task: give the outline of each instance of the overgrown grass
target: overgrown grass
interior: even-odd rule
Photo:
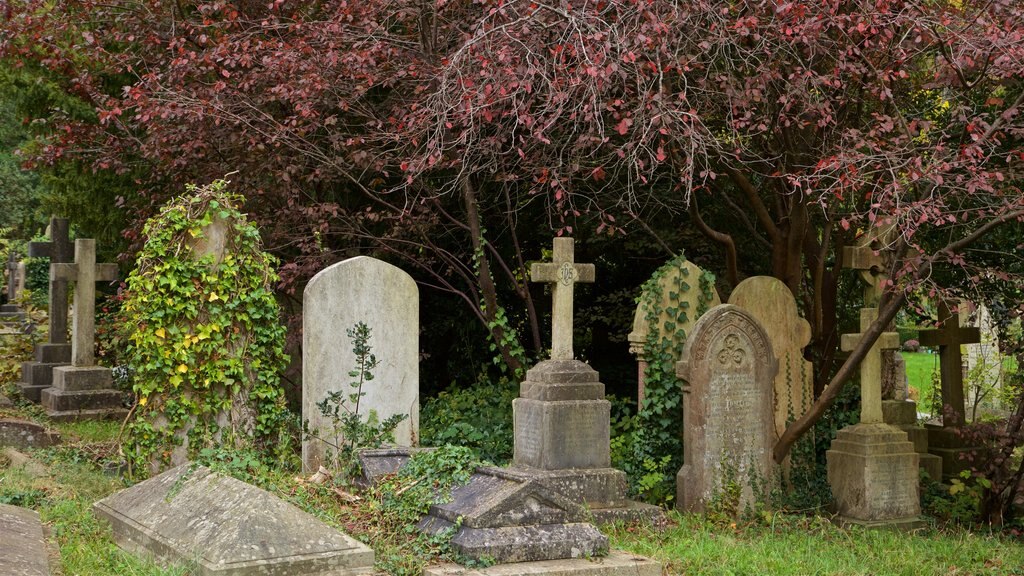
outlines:
[[[941,531],[930,529],[909,533],[882,530],[842,529],[819,517],[776,516],[763,524],[739,525],[717,525],[698,516],[670,513],[673,526],[661,531],[645,527],[617,525],[608,528],[614,546],[662,561],[666,574],[707,575],[891,575],[1024,575],[1024,548],[1017,542],[998,536],[959,530]]]
[[[938,392],[936,383],[939,376],[939,355],[926,352],[900,352],[905,362],[908,383],[909,387],[918,391],[917,403],[919,412],[930,413],[935,396]]]

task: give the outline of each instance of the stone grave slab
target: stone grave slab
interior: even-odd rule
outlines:
[[[453,564],[445,564],[424,569],[424,576],[518,576],[522,575],[569,576],[661,576],[662,568],[659,562],[625,552],[612,550],[607,556],[589,559],[573,559],[540,561],[509,564],[501,564],[484,568],[469,568]]]
[[[659,269],[660,276],[657,281],[657,291],[660,295],[659,302],[654,302],[655,293],[641,293],[634,316],[632,331],[628,334],[629,350],[638,360],[638,402],[642,404],[644,397],[645,372],[649,360],[646,356],[645,348],[649,339],[655,334],[657,338],[670,340],[674,342],[672,349],[681,350],[699,317],[702,296],[700,285],[700,280],[705,271],[685,259],[680,263],[671,262]],[[712,285],[710,298],[704,305],[709,309],[722,303],[716,289]],[[654,321],[654,325],[648,320],[649,312],[652,308],[662,311]],[[680,308],[685,315],[682,319],[666,312],[671,308]]]
[[[811,333],[809,322],[799,316],[795,298],[785,283],[774,277],[759,276],[745,279],[736,286],[730,296],[729,303],[740,307],[749,312],[765,331],[778,362],[778,371],[774,379],[775,409],[775,432],[780,436],[785,430],[789,421],[799,418],[811,405],[813,398],[813,365],[803,357],[803,348],[810,343]]]
[[[20,450],[31,448],[45,448],[60,444],[60,434],[34,422],[3,417],[0,421],[0,446],[10,446]]]
[[[398,472],[409,460],[415,453],[432,451],[436,448],[402,447],[395,448],[366,449],[358,451],[357,456],[362,476],[355,480],[357,484],[364,487],[374,485],[385,477]]]
[[[707,503],[721,490],[723,482],[731,478],[741,484],[740,509],[757,501],[756,484],[766,495],[778,485],[778,470],[771,456],[775,436],[774,387],[777,365],[767,333],[750,314],[738,306],[726,304],[711,309],[698,321],[686,343],[682,358],[676,365],[676,373],[683,380],[684,428],[684,463],[677,475],[677,508],[702,513]]]
[[[380,421],[397,414],[409,415],[395,430],[396,445],[411,446],[418,442],[419,404],[419,306],[418,290],[411,276],[394,266],[373,258],[361,256],[337,263],[321,271],[310,280],[303,294],[303,419],[308,420],[310,429],[323,437],[329,437],[328,420],[319,413],[316,403],[324,400],[330,391],[350,392],[348,373],[356,364],[346,332],[361,321],[371,329],[370,344],[380,363],[374,371],[374,379],[364,385],[359,411],[375,411]],[[324,462],[325,454],[331,447],[323,440],[314,438],[303,440],[303,465],[307,472],[316,471]]]
[[[32,510],[6,504],[0,504],[0,567],[0,574],[7,576],[50,576],[47,544],[38,513]]]
[[[94,503],[94,513],[110,522],[116,544],[128,551],[194,567],[200,576],[242,576],[271,574],[277,576],[352,576],[373,573],[374,554],[371,549],[266,491],[202,467],[185,464]]]

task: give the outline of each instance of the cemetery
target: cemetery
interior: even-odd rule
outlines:
[[[0,576],[384,576],[823,574],[1022,574],[1024,544],[1024,3],[930,2],[737,3],[725,0],[538,4],[519,0],[456,3],[237,1],[80,3],[12,1],[0,23]]]

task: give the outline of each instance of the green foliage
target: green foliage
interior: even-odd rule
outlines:
[[[280,375],[288,359],[283,351],[285,334],[272,288],[274,259],[262,251],[259,233],[234,206],[242,199],[225,191],[226,181],[217,181],[205,187],[189,186],[189,195],[172,201],[144,227],[147,241],[128,280],[128,290],[121,311],[127,359],[134,374],[133,390],[138,398],[131,421],[126,427],[124,445],[131,470],[139,474],[154,458],[166,464],[172,450],[180,441],[174,434],[195,423],[188,433],[188,449],[192,457],[206,447],[232,445],[237,448],[253,447],[262,453],[288,453],[287,418]],[[199,255],[191,246],[206,239],[204,230],[215,223],[224,224],[225,251],[218,262],[213,254]],[[166,425],[153,426],[157,414],[166,419]],[[231,413],[227,426],[217,420]],[[252,414],[238,404],[251,405]]]
[[[963,525],[970,525],[978,520],[981,509],[982,498],[992,485],[991,481],[980,475],[969,470],[965,470],[960,473],[959,478],[952,478],[948,486],[943,485],[936,482],[929,482],[925,484],[926,488],[922,492],[922,508],[925,513],[941,520]]]
[[[658,269],[644,285],[641,303],[648,326],[648,335],[643,352],[648,363],[645,373],[645,398],[630,437],[617,447],[618,458],[612,464],[627,472],[632,493],[644,496],[650,503],[668,503],[674,496],[675,475],[682,464],[682,395],[679,381],[675,374],[675,362],[681,357],[686,335],[680,327],[689,320],[699,318],[707,309],[713,298],[714,276],[706,271],[698,278],[687,278],[688,271],[684,266],[686,258],[681,254]],[[660,305],[664,297],[658,281],[675,268],[680,270],[679,281],[668,293],[670,305],[663,310]],[[698,290],[697,309],[691,310],[681,303],[681,295],[691,290]],[[655,478],[660,478],[660,486],[655,485]]]
[[[360,449],[377,448],[394,441],[394,429],[409,416],[402,414],[397,414],[379,422],[377,413],[372,410],[365,417],[360,411],[360,402],[365,393],[362,386],[374,378],[372,371],[378,364],[370,344],[371,330],[365,323],[360,322],[345,332],[352,341],[352,350],[356,358],[356,367],[347,374],[354,379],[348,384],[352,391],[347,393],[343,390],[330,391],[326,397],[316,405],[321,414],[330,420],[330,437],[315,436],[333,448],[325,456],[325,460],[333,469],[342,470],[346,476],[353,477],[359,473],[357,453]]]
[[[420,431],[421,444],[428,446],[457,445],[472,449],[478,458],[502,464],[511,460],[513,451],[512,439],[513,435],[512,402],[518,395],[518,385],[503,377],[495,381],[489,380],[486,374],[481,374],[476,383],[468,388],[444,391],[425,402],[421,410]]]

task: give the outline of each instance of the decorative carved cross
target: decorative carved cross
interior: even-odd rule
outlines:
[[[882,291],[882,282],[888,277],[884,272],[884,262],[877,249],[877,240],[869,236],[856,246],[844,246],[843,253],[844,268],[859,270],[861,278],[866,286],[864,290],[864,304],[870,306],[879,303]]]
[[[74,247],[69,238],[69,228],[67,219],[53,217],[50,222],[50,242],[29,242],[28,254],[30,258],[48,257],[51,263],[73,263]],[[51,280],[49,290],[49,344],[67,344],[67,295],[68,291],[67,280]]]
[[[900,345],[899,336],[897,332],[882,332],[864,358],[860,366],[862,404],[861,411],[861,423],[884,423],[882,412],[882,393],[881,388],[882,366],[882,350],[898,349]],[[842,350],[846,352],[852,351],[860,341],[864,334],[878,316],[878,308],[862,308],[860,312],[860,333],[842,335],[841,344]]]
[[[942,329],[920,330],[920,343],[925,346],[940,347],[940,368],[941,390],[943,405],[949,405],[952,409],[951,419],[943,418],[943,426],[959,426],[965,422],[965,407],[963,377],[963,363],[960,345],[981,342],[980,330],[976,327],[960,327],[958,314],[953,314],[945,300],[940,300],[938,307],[938,316]]]
[[[572,238],[554,238],[553,243],[553,261],[549,263],[534,263],[531,267],[531,282],[553,283],[552,339],[551,360],[570,360],[574,359],[573,346],[573,302],[574,284],[578,282],[593,283],[595,276],[595,268],[593,264],[574,264],[574,242]]]
[[[9,258],[6,267],[8,274],[8,283],[7,287],[8,299],[8,303],[14,305],[17,297],[17,287],[18,267],[17,256],[12,250],[9,254]]]
[[[118,277],[118,268],[116,264],[96,264],[95,239],[76,239],[75,244],[75,263],[51,263],[51,281],[60,280],[75,282],[73,305],[72,348],[72,367],[94,366],[95,312],[95,283],[101,281],[115,281]]]

